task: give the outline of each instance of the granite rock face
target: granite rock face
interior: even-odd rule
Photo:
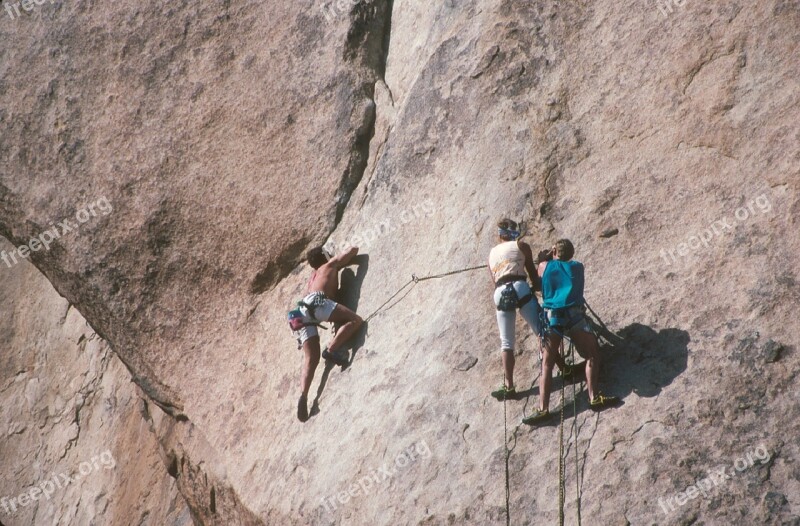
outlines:
[[[571,238],[587,271],[587,301],[606,324],[602,389],[623,398],[624,406],[597,414],[589,412],[585,392],[565,388],[567,523],[577,522],[576,482],[583,520],[598,524],[792,524],[800,515],[797,330],[800,103],[800,7],[797,2],[633,2],[391,1],[167,3],[157,7],[123,2],[101,5],[79,1],[46,3],[0,26],[0,108],[0,234],[30,253],[31,261],[92,328],[94,346],[105,340],[134,382],[143,398],[136,422],[162,457],[145,475],[162,484],[170,475],[197,524],[504,524],[507,436],[511,524],[550,524],[558,521],[558,426],[531,429],[518,423],[538,402],[538,342],[519,324],[517,383],[526,389],[521,400],[499,404],[488,394],[502,379],[491,284],[482,269],[416,283],[411,279],[484,264],[500,215],[523,219],[529,243],[544,248],[560,237]],[[294,417],[301,357],[284,323],[285,312],[302,293],[310,272],[301,262],[305,249],[324,242],[335,251],[356,243],[364,254],[343,276],[343,301],[371,319],[354,344],[349,368],[319,368],[311,421],[302,425]],[[131,429],[110,415],[91,425],[99,448],[107,436],[132,444]],[[147,506],[166,524],[186,520],[178,504],[166,499]],[[100,517],[75,498],[52,510]],[[40,443],[63,444],[67,431],[36,432]],[[35,416],[12,415],[9,429],[37,427]],[[96,365],[75,364],[90,377],[112,357],[101,352]],[[49,386],[57,372],[37,369],[28,374]],[[14,469],[11,489],[36,479]],[[35,343],[46,337],[27,327],[19,337]],[[130,494],[120,487],[105,497],[116,504]],[[34,397],[31,412],[49,410]]]
[[[0,391],[3,401],[0,417],[0,454],[2,473],[0,484],[0,521],[10,526],[29,524],[192,525],[190,511],[173,480],[166,471],[159,444],[140,414],[150,403],[130,379],[130,374],[104,341],[98,337],[82,317],[28,261],[11,268],[3,268],[3,279],[0,283]],[[7,251],[14,247],[0,239],[0,249]]]

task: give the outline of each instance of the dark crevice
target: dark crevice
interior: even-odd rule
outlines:
[[[393,9],[394,0],[386,0],[386,12],[384,15],[384,20],[382,48],[381,61],[378,68],[378,72],[381,78],[385,83],[385,77],[390,47]]]
[[[192,446],[207,450],[212,449],[200,430],[188,419],[163,419],[157,424],[150,412],[147,399],[142,398],[140,412],[159,447],[167,472],[175,481],[178,491],[186,504],[195,524],[235,524],[245,526],[264,526],[264,522],[242,502],[238,494],[229,484],[226,478],[215,475],[215,470],[208,470],[207,461],[193,462],[191,458],[187,458],[186,446]]]
[[[363,2],[356,5],[351,13],[351,25],[347,35],[344,56],[345,61],[353,65],[357,69],[364,68],[371,74],[367,74],[367,81],[363,83],[362,88],[365,99],[364,113],[359,128],[356,130],[349,163],[342,178],[337,196],[337,207],[333,225],[329,234],[335,231],[343,216],[352,194],[361,182],[368,166],[370,145],[375,134],[376,114],[376,105],[374,100],[375,82],[384,79],[389,50],[393,4],[393,0],[385,0],[371,4]]]
[[[335,208],[333,220],[327,234],[326,239],[336,230],[344,215],[353,193],[360,184],[368,167],[371,140],[374,138],[376,124],[375,83],[384,78],[389,49],[393,0],[385,0],[373,3],[361,2],[355,5],[350,14],[350,24],[344,48],[343,60],[351,69],[361,87],[356,87],[351,112],[360,112],[359,124],[353,133],[348,164],[341,176],[338,190],[335,196]],[[267,265],[254,279],[250,288],[251,293],[260,294],[270,289],[287,276],[301,261],[301,254],[307,250],[312,240],[306,237],[292,244]]]

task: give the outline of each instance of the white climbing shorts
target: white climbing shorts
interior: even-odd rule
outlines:
[[[304,319],[311,323],[318,322],[328,321],[337,305],[337,303],[327,298],[323,292],[312,292],[302,299],[303,304],[298,308],[303,315]],[[319,335],[318,328],[316,325],[307,325],[298,330],[293,332],[298,342],[299,348],[309,339]],[[310,306],[310,309],[304,305]]]

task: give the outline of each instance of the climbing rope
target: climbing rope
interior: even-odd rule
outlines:
[[[508,436],[506,402],[506,396],[503,397],[504,421],[504,435],[505,457],[505,480],[506,502],[506,526],[510,526],[510,477],[509,462],[511,451],[508,446]],[[503,385],[505,385],[505,375],[503,375]],[[516,438],[515,440],[515,446],[516,444]]]
[[[603,321],[589,305],[584,299],[584,304],[594,319],[597,323],[605,332],[604,334],[598,333],[594,326],[591,326],[592,332],[598,340],[598,343],[602,339],[613,346],[615,345],[615,342],[610,339],[607,335],[611,335],[621,341],[621,337],[609,329]]]
[[[559,525],[564,526],[565,481],[564,448],[563,432],[564,428],[565,387],[563,379],[562,378],[561,387],[561,402],[560,417],[559,440]],[[561,353],[563,357],[564,345],[562,337],[561,346]]]
[[[435,275],[431,275],[419,278],[412,274],[412,280],[418,283],[423,281],[445,277],[469,271],[485,268],[487,268],[486,264],[481,265],[459,269],[440,274]]]
[[[413,278],[405,284],[394,294],[363,321],[367,322],[374,317],[393,299],[397,296],[411,284],[416,285],[416,283]]]
[[[581,526],[581,500],[579,474],[578,447],[578,437],[577,416],[577,394],[575,382],[572,382],[573,392],[573,429],[572,434],[575,442],[574,446],[575,462],[576,488],[576,498],[577,518],[578,526]],[[575,367],[575,348],[574,344],[570,339],[570,351],[572,366]]]
[[[483,268],[486,268],[486,265],[479,265],[455,270],[440,274],[418,277],[413,273],[411,279],[407,282],[396,292],[364,320],[366,322],[374,317],[387,305],[410,285],[412,289],[419,283],[425,281],[433,279],[441,278]],[[410,292],[411,288],[407,291]]]
[[[564,526],[565,515],[564,511],[566,487],[566,476],[565,472],[566,456],[564,453],[564,411],[566,403],[565,396],[565,385],[562,377],[561,390],[561,402],[560,417],[559,440],[559,525]],[[574,438],[575,469],[576,481],[576,495],[577,525],[581,526],[581,503],[580,480],[580,467],[577,448],[578,444],[577,409],[577,390],[574,380],[572,383],[572,390],[573,420],[571,434]],[[569,339],[569,348],[570,366],[575,367],[575,346],[571,339]],[[560,352],[566,358],[564,351],[564,336],[562,335],[561,347]]]

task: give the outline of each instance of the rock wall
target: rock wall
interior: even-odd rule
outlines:
[[[158,6],[57,1],[2,27],[0,102],[0,233],[20,246],[66,219],[73,226],[30,259],[108,342],[149,401],[144,416],[198,524],[502,524],[506,519],[506,435],[508,447],[511,524],[550,524],[558,520],[558,428],[519,426],[538,399],[538,343],[519,326],[518,383],[531,386],[521,401],[499,404],[487,395],[502,378],[490,282],[482,270],[417,283],[409,279],[482,264],[493,242],[494,223],[502,214],[524,219],[530,244],[545,247],[561,236],[572,239],[587,270],[587,299],[614,334],[606,334],[604,390],[623,398],[624,406],[598,414],[588,411],[585,393],[567,392],[567,522],[576,523],[576,461],[583,519],[598,524],[797,523],[800,512],[797,371],[798,236],[799,6],[796,2],[550,2],[472,1],[240,2],[173,2]],[[356,243],[365,255],[344,276],[346,302],[372,318],[355,343],[351,367],[318,370],[313,418],[303,426],[293,419],[301,357],[282,320],[308,278],[301,254],[322,241],[337,249]]]
[[[0,285],[0,393],[4,402],[0,411],[0,473],[0,522],[9,526],[37,524],[82,525],[187,525],[192,523],[190,512],[173,479],[167,474],[156,439],[142,415],[149,403],[130,379],[130,375],[105,342],[99,338],[83,318],[28,261],[9,268],[3,265]],[[0,239],[0,251],[14,248]]]

